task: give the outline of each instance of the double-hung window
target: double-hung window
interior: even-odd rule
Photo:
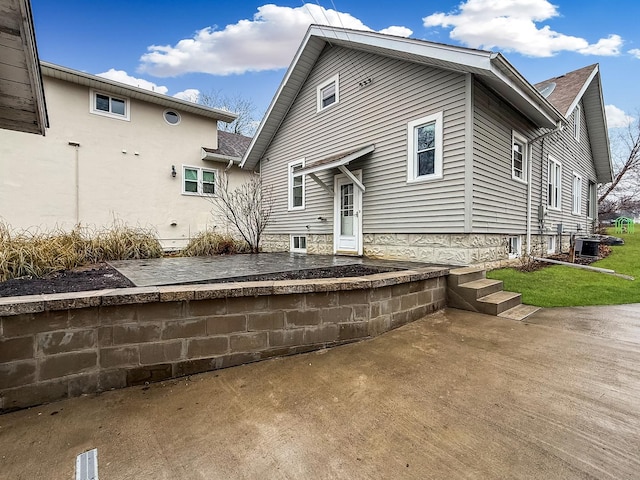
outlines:
[[[572,214],[577,215],[581,214],[582,202],[582,177],[578,173],[574,172],[573,175],[572,198]]]
[[[561,210],[561,184],[562,170],[560,162],[551,156],[548,156],[548,170],[547,174],[548,182],[548,187],[547,204],[550,209]]]
[[[527,142],[523,137],[514,132],[513,131],[512,138],[512,178],[519,181],[526,182],[527,180],[528,159]]]
[[[90,112],[96,114],[124,120],[129,120],[129,101],[127,98],[115,96],[107,93],[93,90],[90,90]]]
[[[575,110],[574,108],[573,129],[573,134],[575,139],[579,142],[580,140],[581,115],[581,109],[580,105],[576,105]]]
[[[408,148],[407,169],[407,182],[416,182],[442,178],[443,174],[442,133],[442,111],[438,113],[409,122],[407,128],[407,144]]]
[[[299,173],[298,173],[304,166],[304,159],[298,161],[290,162],[288,165],[288,210],[301,210],[305,208],[305,176]]]
[[[318,85],[317,90],[317,111],[319,112],[338,103],[339,101],[339,76],[338,74]]]
[[[182,193],[188,195],[215,195],[215,185],[217,173],[216,170],[207,169],[198,167],[187,166],[183,166],[183,189]]]

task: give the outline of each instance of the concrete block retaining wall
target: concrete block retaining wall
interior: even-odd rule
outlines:
[[[0,412],[95,392],[158,381],[256,361],[267,358],[309,351],[378,335],[444,307],[446,300],[446,269],[423,268],[417,270],[385,273],[346,279],[329,279],[139,288],[22,297],[0,298]]]

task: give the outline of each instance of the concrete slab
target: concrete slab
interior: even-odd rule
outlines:
[[[72,478],[76,455],[97,447],[100,479],[314,479],[347,478],[440,479],[463,478],[623,479],[638,478],[640,459],[640,304],[615,307],[542,310],[523,322],[449,309],[370,340],[333,349],[213,372],[179,380],[84,397],[0,416],[0,479]]]
[[[324,255],[310,255],[290,253],[262,253],[256,254],[227,255],[199,257],[174,257],[139,260],[112,261],[108,263],[138,286],[150,286],[171,285],[209,281],[219,281],[224,279],[330,267],[350,265],[367,265],[393,269],[408,269],[433,265],[428,263],[371,259],[364,257]]]

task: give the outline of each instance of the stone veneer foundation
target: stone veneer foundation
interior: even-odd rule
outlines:
[[[445,306],[448,269],[427,267],[408,271],[382,273],[354,278],[260,282],[136,288],[33,296],[0,298],[0,413],[80,395],[153,382],[252,362],[271,357],[310,351],[375,336],[424,316]]]

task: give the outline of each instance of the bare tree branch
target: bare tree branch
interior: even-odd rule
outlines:
[[[624,212],[638,214],[640,211],[640,116],[628,126],[626,130],[613,139],[612,143],[613,157],[613,178],[612,182],[599,186],[598,208],[599,216],[611,216]]]
[[[209,199],[217,206],[220,213],[227,223],[234,227],[249,247],[252,253],[258,253],[262,235],[271,218],[273,203],[272,191],[271,187],[263,187],[261,177],[257,174],[253,174],[249,180],[234,189],[230,188],[228,175],[224,173],[216,181],[216,194]]]
[[[237,119],[230,123],[220,122],[219,129],[227,132],[251,136],[255,133],[258,123],[255,112],[256,108],[252,100],[238,95],[232,97],[223,94],[219,91],[214,91],[207,93],[200,93],[198,97],[198,103],[207,106],[232,112],[238,115]]]

